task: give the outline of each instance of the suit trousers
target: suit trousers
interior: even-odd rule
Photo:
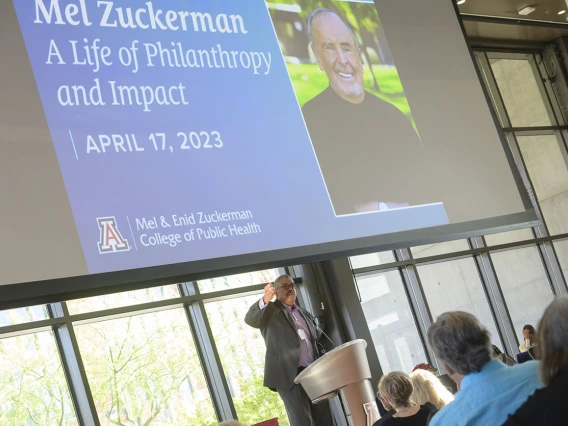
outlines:
[[[333,426],[333,422],[328,400],[314,405],[309,398],[302,386],[296,384],[289,390],[276,389],[284,403],[290,422],[290,426]]]

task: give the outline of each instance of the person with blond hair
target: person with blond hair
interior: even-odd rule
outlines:
[[[422,369],[416,369],[410,376],[413,387],[413,392],[411,396],[411,401],[418,405],[422,405],[428,402],[432,403],[437,409],[441,409],[455,399],[454,396],[441,382],[434,374],[429,371]]]
[[[547,308],[538,326],[540,363],[540,376],[545,388],[536,391],[514,414],[510,416],[503,426],[522,426],[527,425],[550,426],[564,425],[568,424],[568,407],[566,403],[568,394],[568,297],[561,297],[552,302]]]
[[[409,375],[403,372],[395,371],[383,376],[380,380],[378,386],[378,391],[381,399],[391,406],[395,412],[382,418],[372,426],[426,426],[430,414],[435,408],[432,404],[428,403],[421,405],[416,404],[410,399],[413,392],[413,386]]]

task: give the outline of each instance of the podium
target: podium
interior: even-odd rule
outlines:
[[[370,381],[371,375],[366,354],[366,340],[358,339],[337,347],[320,358],[310,365],[295,378],[295,383],[302,385],[308,396],[314,404],[339,395],[346,413],[349,426],[364,426],[371,425],[380,418],[375,400],[375,396]]]

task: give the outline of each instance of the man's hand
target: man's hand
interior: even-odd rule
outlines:
[[[272,284],[268,284],[264,287],[264,291],[263,302],[267,305],[274,297],[276,293],[276,291]]]

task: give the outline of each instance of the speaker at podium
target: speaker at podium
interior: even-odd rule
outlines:
[[[361,339],[357,339],[337,347],[314,362],[298,375],[295,379],[295,383],[301,385],[314,404],[338,396],[341,400],[350,426],[371,426],[380,418],[374,392],[370,381],[371,375],[366,353],[367,342]]]

